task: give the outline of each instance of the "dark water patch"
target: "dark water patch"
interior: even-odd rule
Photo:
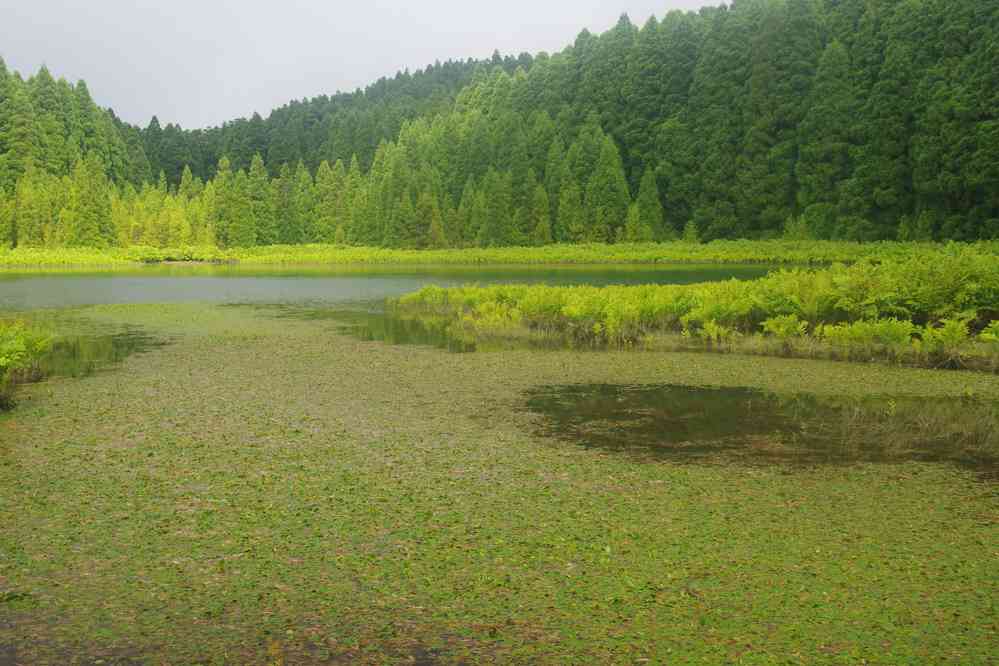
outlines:
[[[542,416],[539,427],[542,434],[589,447],[653,458],[705,462],[787,463],[803,465],[909,461],[951,462],[970,467],[989,478],[999,478],[999,404],[972,398],[841,398],[802,394],[786,396],[748,388],[714,388],[671,385],[596,385],[545,386],[527,392],[526,408]]]
[[[434,347],[456,353],[472,352],[482,347],[476,341],[453,334],[450,321],[442,318],[405,317],[387,309],[383,302],[356,303],[337,308],[276,305],[257,308],[279,318],[288,318],[309,321],[325,321],[333,323],[337,331],[364,341],[376,341],[396,345],[417,345]]]
[[[58,376],[73,377],[87,376],[99,370],[115,366],[131,355],[145,352],[166,345],[167,341],[149,334],[142,329],[129,327],[116,333],[60,336],[54,339],[50,349],[39,362],[37,370],[40,377]]]

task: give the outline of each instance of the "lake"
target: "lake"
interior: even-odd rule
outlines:
[[[336,304],[379,301],[417,290],[429,284],[452,286],[471,283],[543,283],[556,285],[661,284],[683,284],[730,279],[755,279],[772,270],[766,266],[725,265],[615,266],[602,265],[457,267],[453,266],[251,267],[199,265],[160,265],[113,272],[0,272],[0,310],[29,310],[104,304],[196,302],[254,304]]]

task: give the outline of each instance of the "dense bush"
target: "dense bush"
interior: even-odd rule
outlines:
[[[285,245],[223,250],[210,246],[192,246],[176,248],[137,246],[99,250],[79,248],[34,248],[0,249],[0,267],[83,266],[98,267],[133,266],[137,263],[153,263],[166,261],[227,262],[246,264],[316,264],[339,265],[362,264],[536,265],[549,264],[676,264],[721,263],[795,265],[826,265],[834,263],[854,263],[868,258],[872,265],[915,258],[931,262],[940,254],[990,258],[999,255],[999,242],[945,245],[895,242],[867,243],[824,241],[744,241],[716,241],[704,244],[680,242],[625,244],[561,244],[537,247],[474,248],[431,250],[410,250],[322,244],[289,246]],[[803,283],[793,296],[802,312],[814,314],[826,306],[811,289],[813,280],[824,280],[824,276],[802,275]],[[944,283],[924,286],[928,290],[948,289]],[[947,279],[962,280],[964,274],[956,273]]]
[[[0,409],[11,404],[14,385],[21,379],[29,378],[43,353],[49,348],[50,342],[49,337],[30,328],[21,322],[0,322]]]
[[[963,366],[970,357],[991,358],[999,349],[999,329],[994,319],[999,307],[999,257],[967,247],[952,246],[932,253],[913,252],[910,256],[879,261],[866,259],[849,266],[838,264],[822,269],[793,268],[777,271],[759,280],[682,285],[553,287],[540,285],[471,286],[447,289],[429,287],[398,300],[402,311],[450,316],[456,324],[482,332],[515,326],[597,344],[634,344],[655,333],[681,333],[688,339],[700,339],[713,347],[731,345],[740,337],[775,340],[789,354],[799,338],[823,343],[824,349],[852,358],[886,357],[911,360],[930,365]]]

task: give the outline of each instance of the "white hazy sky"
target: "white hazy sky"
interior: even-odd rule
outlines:
[[[488,2],[445,0],[351,0],[270,0],[265,3],[249,0],[0,0],[0,57],[26,77],[45,63],[56,77],[86,81],[97,103],[114,109],[121,118],[144,126],[155,113],[162,123],[179,122],[186,128],[210,126],[257,111],[266,117],[270,110],[293,99],[356,89],[404,68],[414,70],[439,60],[489,57],[495,48],[504,54],[562,50],[584,27],[599,33],[611,27],[623,11],[639,26],[652,14],[661,16],[671,9],[693,9],[716,2],[709,0],[495,0]]]

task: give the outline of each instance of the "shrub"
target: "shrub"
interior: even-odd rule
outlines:
[[[921,330],[921,340],[918,346],[928,357],[932,364],[950,367],[963,367],[963,357],[970,341],[967,318],[950,318],[941,321],[938,326],[928,325]]]
[[[762,328],[764,332],[784,341],[803,336],[807,331],[807,323],[799,320],[798,316],[793,314],[774,317],[766,320],[762,323]]]
[[[50,345],[50,338],[29,328],[21,322],[0,322],[0,406],[5,407],[10,405],[14,385],[18,379],[27,376]]]

